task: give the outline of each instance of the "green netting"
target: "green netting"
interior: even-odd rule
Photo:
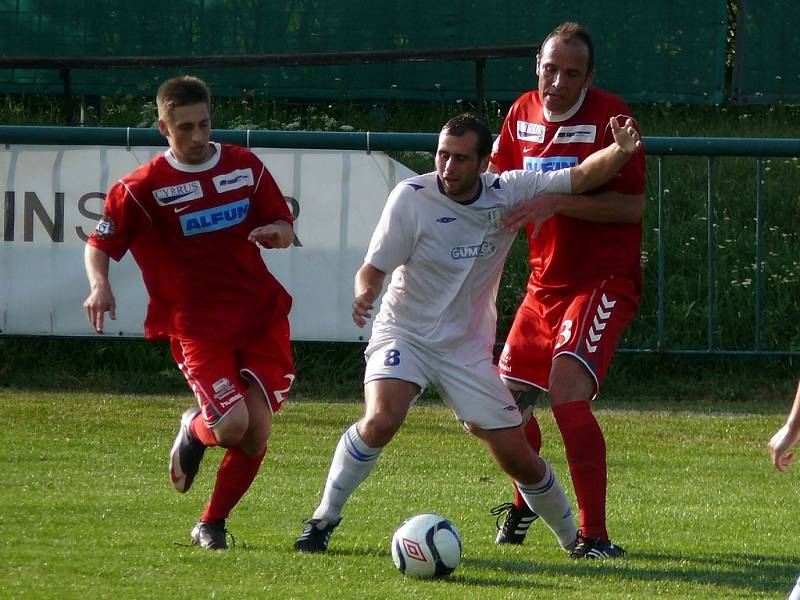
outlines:
[[[800,101],[800,62],[797,57],[800,44],[800,4],[795,0],[740,0],[737,18],[732,99],[740,103],[795,102]]]
[[[660,101],[714,103],[723,100],[726,17],[726,0],[618,1],[577,0],[568,3],[552,1],[488,0],[438,4],[420,0],[292,0],[261,2],[254,0],[173,0],[163,3],[91,0],[21,0],[0,3],[0,51],[7,56],[164,56],[470,48],[538,43],[554,25],[573,18],[590,28],[596,41],[597,84],[619,93],[630,101]],[[339,98],[475,99],[475,67],[471,61],[426,62],[308,67],[190,69],[210,82],[216,95],[237,96],[245,89],[272,97]],[[180,71],[147,69],[131,70],[116,69],[104,71],[72,70],[71,87],[78,94],[153,94],[159,81]],[[529,59],[490,59],[485,70],[486,99],[509,100],[535,84]],[[56,71],[0,70],[0,91],[61,93],[64,87]]]

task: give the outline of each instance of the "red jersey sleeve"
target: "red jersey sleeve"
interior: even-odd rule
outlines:
[[[259,226],[282,220],[292,225],[294,218],[281,191],[266,167],[261,161],[257,160],[256,171],[256,183],[254,193],[254,200],[256,211],[256,222]]]
[[[524,94],[513,103],[508,112],[501,127],[499,134],[494,143],[490,160],[498,169],[500,173],[510,170],[522,168],[522,157],[517,142],[516,126],[517,118],[517,109],[520,104],[528,94]]]
[[[103,251],[116,261],[120,261],[130,247],[135,237],[149,228],[151,224],[151,219],[146,210],[125,182],[119,180],[109,191],[104,201],[103,215],[89,238],[87,243]]]

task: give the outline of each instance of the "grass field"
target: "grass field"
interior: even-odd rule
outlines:
[[[469,437],[438,402],[422,402],[381,458],[374,474],[352,497],[326,556],[297,556],[290,546],[316,502],[337,437],[361,413],[358,398],[322,403],[306,397],[292,402],[277,416],[267,464],[227,524],[237,538],[237,547],[224,554],[187,547],[188,533],[209,493],[221,450],[209,451],[194,487],[185,497],[174,492],[168,480],[165,463],[180,412],[189,404],[188,394],[144,395],[45,392],[0,387],[0,408],[6,420],[0,454],[6,482],[0,489],[0,529],[3,567],[0,571],[1,598],[508,598],[784,598],[799,569],[795,530],[799,469],[782,476],[769,465],[764,443],[785,417],[786,403],[737,404],[737,412],[708,412],[688,402],[679,410],[664,410],[651,403],[636,411],[612,405],[597,412],[607,436],[610,469],[609,526],[614,538],[628,550],[628,557],[616,562],[573,562],[558,550],[553,536],[539,523],[522,547],[497,547],[492,542],[496,528],[488,509],[507,498],[510,487],[477,441]],[[409,515],[429,511],[440,512],[459,526],[464,542],[464,561],[451,578],[437,583],[408,580],[395,571],[388,552],[391,533]],[[572,495],[562,449],[550,412],[539,408],[547,456]]]

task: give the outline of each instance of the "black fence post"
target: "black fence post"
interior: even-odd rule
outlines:
[[[486,58],[478,58],[475,62],[476,101],[478,116],[483,122],[485,119],[485,115],[486,111],[485,106],[485,98],[484,73],[486,62]]]
[[[59,75],[63,82],[63,108],[67,123],[70,126],[74,124],[74,115],[73,102],[71,88],[70,70],[67,68],[63,68],[59,70]]]

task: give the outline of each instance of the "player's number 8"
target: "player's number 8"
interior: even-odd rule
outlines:
[[[387,366],[397,366],[400,362],[400,351],[396,349],[393,349],[386,351],[384,365]]]

